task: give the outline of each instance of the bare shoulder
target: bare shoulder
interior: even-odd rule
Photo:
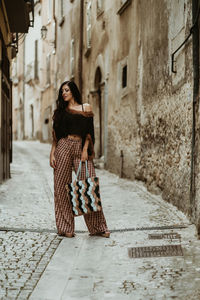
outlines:
[[[83,104],[84,108],[84,111],[91,112],[92,112],[92,107],[89,103],[85,103]]]

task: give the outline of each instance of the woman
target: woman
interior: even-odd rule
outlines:
[[[57,102],[57,108],[54,112],[53,119],[53,141],[50,156],[50,165],[54,170],[54,190],[55,212],[57,230],[59,235],[70,237],[74,237],[74,218],[70,201],[67,197],[66,184],[72,182],[72,172],[73,166],[76,173],[80,162],[80,159],[83,163],[88,159],[88,168],[90,177],[96,176],[93,163],[94,151],[94,136],[93,115],[90,104],[82,104],[80,93],[75,83],[71,81],[66,81],[61,84],[59,91]],[[110,233],[108,230],[103,211],[98,212],[93,212],[84,216],[86,224],[91,235],[98,235],[104,237],[109,237]],[[82,167],[80,179],[85,179],[85,168]]]

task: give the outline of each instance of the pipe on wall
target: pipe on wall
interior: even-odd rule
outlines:
[[[22,118],[23,128],[22,126],[23,130],[22,137],[23,141],[25,138],[25,79],[26,63],[25,59],[26,55],[25,57],[26,47],[26,36],[25,34],[23,45],[23,80],[22,85],[23,83],[22,94],[23,95],[22,98],[23,98],[22,109],[23,113]]]
[[[53,2],[53,17],[55,29],[54,34],[54,50],[56,50],[57,44],[57,21],[55,9],[55,0]]]
[[[196,185],[195,181],[196,175],[197,153],[196,140],[196,128],[197,118],[199,103],[199,24],[198,19],[193,29],[193,36],[192,45],[193,55],[192,53],[193,59],[193,104],[192,119],[193,117],[192,126],[192,134],[191,165],[190,188],[190,212],[191,218],[194,223],[196,223],[196,207],[195,203],[196,189]],[[192,0],[192,15],[193,23],[195,22],[197,14],[198,14],[199,10],[199,0]]]
[[[81,95],[82,93],[82,64],[83,48],[83,33],[84,27],[83,29],[84,21],[84,1],[82,0],[80,2],[80,37],[79,54],[78,71],[78,76],[79,88]]]

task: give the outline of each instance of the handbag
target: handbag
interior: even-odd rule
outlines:
[[[97,212],[102,210],[101,200],[100,196],[99,179],[98,177],[89,177],[88,167],[87,165],[87,161],[85,161],[86,174],[86,178],[83,180],[78,180],[79,174],[81,174],[82,161],[80,161],[78,169],[76,175],[75,180],[71,183],[66,184],[66,188],[72,207],[73,214],[74,216],[78,216],[91,213],[92,212]]]

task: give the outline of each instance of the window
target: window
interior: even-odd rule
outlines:
[[[87,24],[87,48],[91,48],[91,1],[90,1],[87,6],[87,14],[86,19],[87,17],[87,21],[85,22],[87,22],[86,26]]]
[[[122,60],[118,62],[117,67],[117,93],[119,96],[119,101],[123,98],[128,95],[129,91],[129,77],[128,56],[127,56],[122,59]]]
[[[171,55],[182,43],[185,39],[186,32],[185,21],[186,23],[185,16],[185,10],[189,9],[185,7],[185,1],[174,1],[174,2],[170,4],[169,11],[170,12],[169,17],[169,50],[170,62],[169,62],[171,65]],[[185,83],[186,67],[185,60],[186,50],[185,52],[185,47],[182,47],[175,55],[174,60],[175,58],[175,62],[174,67],[177,72],[176,73],[171,73],[171,67],[170,70],[170,75],[172,74],[172,78],[173,90],[179,89],[181,84]]]
[[[98,17],[101,13],[102,15],[103,9],[104,11],[103,6],[103,0],[97,0],[97,15]]]
[[[52,14],[52,0],[48,0],[48,4],[47,11],[48,22],[52,21],[51,20]]]
[[[122,72],[122,88],[128,87],[127,86],[127,65],[125,65],[124,67],[123,65]]]
[[[71,40],[70,49],[70,76],[72,80],[74,77],[74,39]]]
[[[34,68],[34,78],[37,79],[38,79],[38,40],[35,40],[35,53]]]
[[[59,19],[60,17],[59,26],[62,26],[65,20],[65,15],[64,17],[65,13],[65,2],[64,1],[66,0],[60,0],[59,4],[60,6],[60,12]]]
[[[62,19],[64,15],[64,2],[63,1],[65,0],[60,0],[60,14]]]

